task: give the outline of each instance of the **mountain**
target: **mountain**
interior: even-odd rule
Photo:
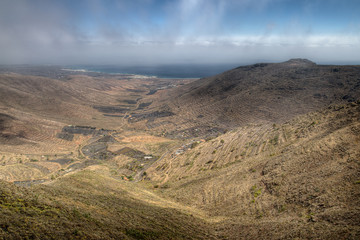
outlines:
[[[360,66],[334,66],[318,65],[308,60],[302,59],[293,59],[286,62],[270,64],[263,63],[239,67],[215,76],[201,79],[180,87],[172,89],[158,98],[157,105],[152,103],[150,111],[164,111],[174,113],[170,116],[150,119],[146,125],[151,128],[167,130],[167,136],[179,136],[179,133],[187,132],[189,136],[200,135],[208,133],[213,129],[222,132],[226,129],[251,123],[280,123],[289,120],[298,115],[317,110],[332,104],[353,101],[360,97]],[[145,119],[135,116],[133,121],[141,121]]]
[[[0,75],[0,238],[9,239],[33,238],[38,239],[240,239],[360,239],[360,176],[359,172],[360,114],[360,66],[334,66],[318,65],[306,59],[293,59],[282,63],[262,63],[236,68],[212,77],[197,79],[161,79],[100,74],[73,73],[47,67],[25,68],[31,75],[7,72]]]

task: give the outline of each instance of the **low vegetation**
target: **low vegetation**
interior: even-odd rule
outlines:
[[[53,239],[74,239],[78,238],[103,239],[181,239],[191,236],[198,239],[210,239],[214,238],[207,223],[203,220],[190,216],[175,209],[148,203],[147,198],[152,197],[138,191],[139,196],[134,198],[136,192],[127,192],[132,186],[124,186],[122,182],[94,172],[83,171],[74,175],[59,179],[53,184],[49,186],[36,186],[30,190],[25,188],[17,187],[10,183],[0,182],[0,237],[6,239],[42,239],[46,238]]]

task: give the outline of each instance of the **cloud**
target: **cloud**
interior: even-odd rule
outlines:
[[[237,18],[248,17],[249,12],[257,13],[260,17],[267,14],[272,5],[287,3],[285,0],[183,0],[171,1],[137,0],[128,1],[112,0],[106,1],[94,0],[64,1],[28,0],[1,0],[0,5],[0,63],[87,64],[151,64],[174,63],[246,63],[258,61],[270,61],[285,60],[292,57],[304,57],[319,61],[360,61],[355,53],[360,51],[359,25],[350,21],[341,33],[323,33],[308,25],[296,20],[282,24],[280,20],[268,21],[265,18],[257,23],[242,22]],[[247,26],[251,31],[239,27],[232,29],[229,25],[236,25],[238,20],[240,26]],[[303,6],[308,13],[310,5]],[[255,24],[260,24],[260,28]]]

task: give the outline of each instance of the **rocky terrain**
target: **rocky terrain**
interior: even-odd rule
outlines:
[[[324,66],[302,59],[293,59],[283,63],[243,66],[212,77],[200,79],[176,79],[128,78],[118,75],[67,74],[60,78],[55,77],[63,71],[53,67],[21,68],[16,71],[6,68],[0,75],[0,217],[0,237],[6,239],[30,238],[35,239],[263,239],[360,239],[360,150],[360,66]]]

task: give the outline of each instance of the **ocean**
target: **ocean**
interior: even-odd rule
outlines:
[[[169,65],[147,66],[128,66],[106,65],[79,65],[67,66],[67,68],[75,69],[81,69],[89,71],[112,74],[131,74],[151,76],[155,76],[159,78],[199,78],[211,76],[218,74],[239,66],[235,64],[224,64],[222,65]]]

